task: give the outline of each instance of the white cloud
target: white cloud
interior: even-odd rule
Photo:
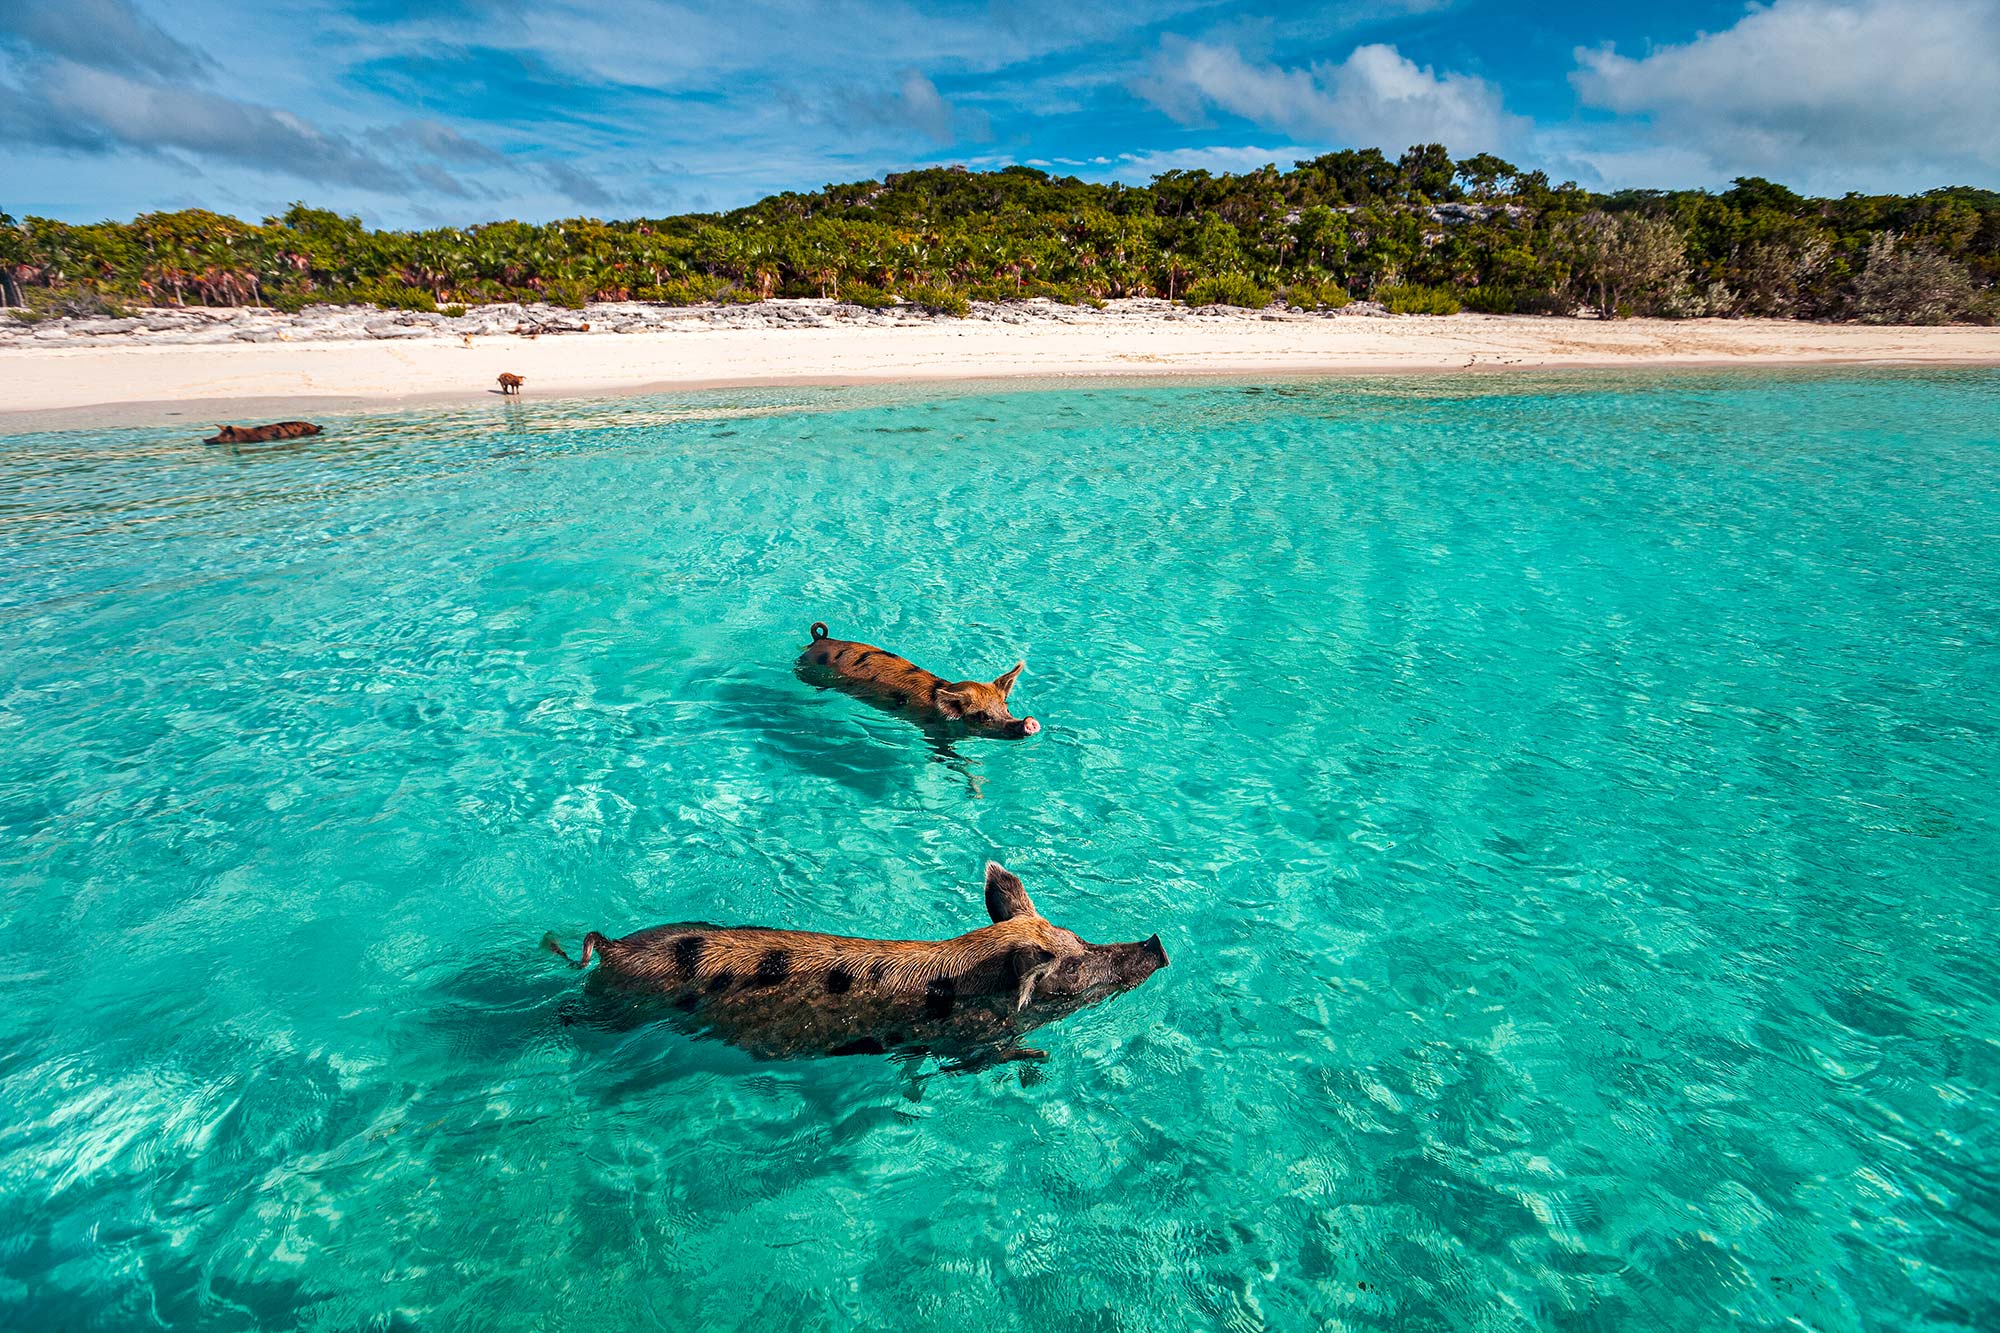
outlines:
[[[182,77],[211,71],[209,58],[168,34],[125,0],[0,0],[0,41],[101,69]]]
[[[1751,7],[1734,26],[1634,58],[1606,49],[1579,49],[1572,83],[1585,104],[1648,120],[1651,142],[1701,154],[1713,179],[1755,173],[1816,189],[1910,188],[1918,172],[1990,182],[2000,163],[2000,77],[2000,0],[1777,0]]]
[[[320,130],[291,113],[184,86],[176,87],[131,79],[58,60],[19,92],[24,102],[36,107],[39,118],[66,126],[64,137],[45,141],[85,151],[107,151],[119,147],[150,151],[177,149],[241,165],[387,192],[407,189],[409,178],[398,168],[337,135]]]
[[[1232,47],[1171,37],[1164,39],[1150,72],[1133,86],[1140,95],[1182,124],[1199,124],[1212,107],[1304,140],[1396,151],[1415,143],[1440,141],[1458,153],[1469,153],[1507,146],[1521,136],[1527,122],[1506,112],[1498,89],[1479,77],[1416,65],[1392,46],[1377,43],[1356,47],[1344,60],[1295,69],[1250,61]]]

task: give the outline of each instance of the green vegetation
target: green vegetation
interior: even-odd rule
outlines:
[[[1351,303],[1353,299],[1344,287],[1330,280],[1303,279],[1286,283],[1279,295],[1286,305],[1303,310],[1322,310],[1339,309]]]
[[[1377,299],[1390,313],[1401,314],[1449,315],[1458,313],[1462,307],[1459,297],[1447,287],[1416,284],[1394,284],[1378,290]]]
[[[1440,145],[1421,145],[1392,160],[1377,150],[1347,151],[1236,175],[1170,171],[1143,188],[1092,184],[1023,167],[978,173],[946,167],[771,197],[735,212],[625,221],[498,222],[462,229],[388,233],[304,204],[256,225],[203,210],[146,214],[128,223],[72,224],[0,214],[0,303],[35,313],[101,313],[133,304],[269,305],[292,310],[313,302],[366,303],[407,310],[508,301],[643,300],[679,305],[817,296],[881,307],[902,299],[929,311],[962,314],[972,301],[1041,298],[1075,304],[1133,295],[1236,305],[1329,309],[1359,298],[1414,312],[1576,313],[1898,320],[1992,319],[2000,270],[2000,193],[1958,186],[1911,196],[1804,197],[1768,181],[1746,177],[1728,191],[1592,193],[1484,154],[1454,162]]]
[[[970,314],[970,300],[964,293],[950,289],[927,284],[914,284],[904,289],[902,293],[905,299],[920,309],[930,313],[962,318]]]
[[[1271,304],[1272,294],[1250,278],[1240,273],[1229,272],[1202,278],[1187,288],[1185,302],[1191,306],[1227,305],[1251,309],[1261,309]]]

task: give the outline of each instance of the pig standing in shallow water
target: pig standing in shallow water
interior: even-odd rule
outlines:
[[[884,941],[794,931],[688,923],[655,927],[617,939],[587,933],[576,967],[600,960],[587,985],[598,992],[662,1004],[705,1031],[765,1059],[888,1053],[937,1056],[970,1067],[1046,1055],[1017,1043],[1026,1032],[1142,983],[1168,961],[1157,935],[1141,943],[1091,945],[1040,916],[1018,877],[989,862],[984,893],[992,924],[945,941]],[[552,934],[544,943],[558,954],[564,953]]]
[[[811,628],[812,641],[797,659],[798,674],[814,683],[829,684],[884,707],[904,711],[928,722],[955,722],[985,734],[1003,737],[1033,736],[1041,729],[1034,718],[1015,719],[1009,712],[1008,697],[1025,664],[1019,663],[993,681],[947,681],[900,657],[868,644],[830,639],[827,625],[816,622]]]

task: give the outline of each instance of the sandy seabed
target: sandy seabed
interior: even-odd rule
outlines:
[[[135,330],[43,329],[0,345],[0,431],[284,418],[486,397],[503,370],[523,375],[532,397],[566,397],[712,387],[1029,378],[1479,372],[1533,369],[1816,365],[2000,365],[2000,327],[1910,328],[1755,320],[1625,321],[1474,315],[1439,317],[1182,310],[1162,302],[1114,302],[1107,310],[988,307],[966,321],[857,311],[820,302],[774,303],[728,311],[675,313],[667,320],[600,307],[563,317],[592,324],[589,333],[516,333],[535,322],[516,313],[455,321],[439,317],[370,315],[366,326],[297,325],[267,312],[214,313],[214,333],[149,335],[137,320]]]

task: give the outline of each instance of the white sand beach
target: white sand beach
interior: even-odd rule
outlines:
[[[729,308],[594,307],[583,312],[492,307],[459,317],[318,309],[292,316],[249,310],[143,312],[133,319],[56,321],[11,329],[0,345],[0,430],[286,417],[490,396],[502,371],[523,375],[531,397],[559,397],[709,387],[1034,377],[1435,372],[1476,373],[1524,369],[1812,365],[2000,365],[2000,327],[1892,327],[1763,320],[1617,321],[1465,314],[1445,317],[1181,309],[1158,301],[1115,302],[1103,310],[1046,305],[981,307],[971,319],[932,318],[909,311],[875,312],[808,300]],[[516,328],[585,322],[591,330],[524,336]]]

